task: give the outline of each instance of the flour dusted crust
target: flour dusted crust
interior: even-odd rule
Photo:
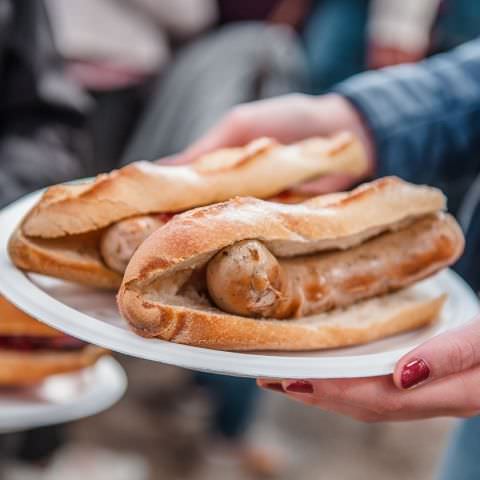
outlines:
[[[134,163],[108,174],[100,175],[92,182],[81,185],[58,185],[48,189],[41,200],[26,217],[22,226],[24,234],[31,237],[54,238],[97,230],[122,219],[135,215],[157,212],[179,212],[195,207],[225,200],[234,196],[251,196],[263,198],[275,195],[289,187],[308,179],[334,172],[341,172],[359,176],[366,170],[367,162],[363,148],[358,140],[350,133],[343,133],[329,139],[323,138],[312,138],[287,146],[267,138],[258,139],[245,147],[219,150],[202,157],[190,165],[176,166],[167,166],[143,162]]]
[[[259,239],[279,258],[352,247],[382,232],[399,228],[415,219],[445,209],[445,198],[440,191],[431,187],[413,185],[392,176],[361,186],[351,192],[322,196],[297,205],[283,205],[250,198],[242,198],[190,211],[178,216],[147,239],[136,252],[127,268],[118,296],[119,310],[138,334],[148,337],[157,337],[176,342],[213,348],[237,350],[304,350],[336,347],[361,343],[421,326],[435,320],[446,297],[431,298],[414,287],[381,297],[363,301],[347,308],[293,320],[255,319],[227,314],[216,308],[201,290],[205,264],[220,250],[244,239]],[[463,237],[458,229],[458,249],[463,248]]]
[[[359,140],[351,134],[344,132],[330,138],[311,138],[292,145],[283,145],[271,139],[261,138],[244,147],[218,150],[202,157],[192,164],[181,166],[167,166],[143,162],[138,162],[99,176],[93,181],[82,184],[53,186],[48,189],[40,200],[26,216],[10,239],[9,251],[12,261],[20,268],[102,288],[117,288],[121,282],[121,276],[107,267],[99,253],[99,238],[104,228],[123,219],[142,214],[183,211],[191,208],[226,200],[235,196],[250,196],[265,198],[275,196],[295,185],[322,175],[339,172],[357,176],[365,173],[367,166],[366,154]]]

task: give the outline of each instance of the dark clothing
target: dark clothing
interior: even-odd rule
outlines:
[[[219,434],[225,438],[233,440],[238,440],[246,431],[251,421],[256,408],[256,404],[260,391],[256,385],[255,381],[249,378],[237,378],[220,375],[215,375],[199,372],[195,372],[194,377],[197,384],[207,389],[210,393],[213,406],[213,423],[211,426],[214,434]]]
[[[0,0],[0,207],[24,194],[47,185],[87,175],[92,171],[89,143],[82,126],[90,106],[90,99],[64,77],[60,60],[56,53],[44,5],[41,0]],[[25,433],[0,436],[0,460],[5,455],[33,461],[45,458],[63,441],[63,429],[56,426],[33,430]]]
[[[370,128],[376,145],[380,176],[394,174],[417,183],[425,183],[440,186],[447,192],[453,210],[457,211],[467,235],[467,250],[457,268],[476,289],[480,288],[480,273],[475,261],[480,250],[480,181],[472,182],[480,172],[480,38],[447,53],[439,55],[415,65],[405,65],[362,74],[338,85],[335,90],[348,98],[363,114]]]
[[[238,0],[218,0],[219,18],[221,24],[234,22],[266,20],[273,12],[280,2],[279,0],[264,0],[260,1],[244,0],[238,3]]]
[[[0,205],[7,203],[27,192],[46,185],[88,175],[92,171],[87,138],[81,128],[90,105],[90,99],[64,77],[60,60],[55,50],[46,11],[41,0],[0,0]]]
[[[227,112],[239,103],[282,95],[303,89],[305,84],[305,69],[304,60],[300,46],[289,30],[280,26],[273,26],[258,22],[244,22],[223,27],[184,47],[161,78],[127,149],[123,156],[122,163],[129,163],[138,159],[151,160],[178,153],[202,135]]]
[[[339,82],[366,69],[366,55],[368,8],[369,0],[316,0],[303,28],[302,34],[309,73],[310,84],[309,93],[317,95],[327,92],[333,86]]]

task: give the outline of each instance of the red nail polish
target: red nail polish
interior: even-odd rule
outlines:
[[[403,368],[401,375],[401,386],[406,389],[410,388],[424,381],[428,378],[430,374],[430,370],[428,366],[424,361],[420,359],[416,359],[406,364]]]
[[[302,393],[309,394],[313,393],[313,386],[310,382],[303,380],[299,380],[301,381],[296,381],[290,384],[286,387],[287,392],[298,393]]]
[[[262,387],[273,391],[282,392],[283,394],[284,390],[282,384],[278,382],[273,382],[271,383],[263,384]]]

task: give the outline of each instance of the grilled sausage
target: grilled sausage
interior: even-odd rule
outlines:
[[[407,286],[434,273],[458,257],[463,247],[463,238],[458,226],[450,215],[442,213],[421,218],[403,229],[383,234],[356,247],[343,251],[332,251],[306,256],[277,259],[261,241],[249,240],[239,242],[220,251],[207,265],[207,286],[211,298],[218,307],[227,312],[244,316],[280,319],[303,316],[326,311],[338,307],[345,307],[358,301],[387,293]]]
[[[107,228],[103,234],[100,241],[100,250],[103,260],[108,267],[115,271],[123,274],[130,259],[140,244],[152,233],[158,228],[164,225],[172,216],[163,214],[161,215],[148,215],[132,217],[116,223]]]

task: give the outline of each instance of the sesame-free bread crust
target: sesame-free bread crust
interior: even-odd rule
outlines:
[[[388,295],[363,301],[347,308],[302,318],[286,320],[254,319],[225,313],[214,306],[201,289],[205,265],[221,249],[245,239],[257,239],[264,243],[274,255],[280,258],[321,252],[326,250],[351,248],[383,232],[398,229],[417,218],[444,210],[445,198],[439,190],[430,187],[413,185],[394,177],[388,177],[359,187],[351,192],[320,196],[298,205],[282,205],[251,198],[239,198],[226,202],[193,210],[177,216],[169,223],[155,232],[141,245],[129,263],[118,296],[119,309],[136,333],[148,337],[155,337],[186,344],[230,350],[305,350],[337,347],[362,343],[421,326],[434,320],[438,315],[445,300],[444,294],[433,298],[414,286]],[[451,257],[457,257],[463,248],[463,236],[457,225],[457,247]]]
[[[57,374],[77,371],[95,364],[99,358],[108,353],[104,348],[88,345],[82,349],[71,351],[43,351],[19,352],[12,350],[0,349],[0,386],[25,386],[37,383],[52,375]]]
[[[290,145],[283,145],[271,139],[261,138],[241,148],[222,149],[206,155],[189,165],[168,166],[145,162],[137,162],[107,174],[100,175],[92,182],[80,185],[58,185],[48,189],[41,200],[26,217],[22,227],[25,235],[33,237],[54,238],[97,230],[122,219],[141,214],[164,212],[179,212],[195,207],[225,200],[234,196],[250,196],[265,198],[275,195],[293,185],[318,176],[336,172],[360,175],[368,168],[365,153],[358,139],[349,133],[343,133],[331,138],[312,138]]]
[[[82,184],[57,185],[49,188],[39,201],[25,217],[10,239],[9,254],[14,264],[22,269],[102,288],[118,288],[122,276],[107,267],[99,252],[99,240],[103,229],[121,220],[138,215],[156,213],[173,213],[239,196],[272,197],[304,181],[332,173],[342,173],[358,176],[366,172],[368,164],[364,149],[360,141],[352,134],[344,132],[330,138],[312,138],[290,145],[283,145],[271,139],[261,138],[244,147],[223,149],[205,155],[190,165],[168,166],[144,162],[137,162],[110,173],[97,176],[95,180]]]
[[[18,351],[0,348],[0,386],[24,386],[36,383],[51,375],[79,370],[92,365],[102,356],[109,352],[105,349],[91,345],[87,345],[81,349],[69,351],[49,350],[35,351]],[[52,338],[62,335],[59,331],[36,320],[9,302],[2,296],[0,296],[0,336],[9,336],[47,337]]]

